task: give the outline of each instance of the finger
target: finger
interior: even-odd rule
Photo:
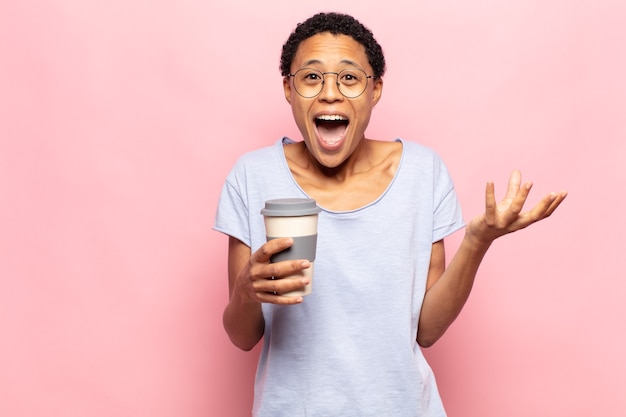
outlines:
[[[520,189],[521,181],[521,172],[518,170],[513,170],[509,178],[506,195],[505,194],[505,199],[513,199],[517,196]]]
[[[562,194],[551,193],[544,197],[529,211],[520,216],[518,228],[524,228],[531,224],[548,217],[558,206],[562,202],[564,197]]]
[[[283,277],[292,275],[310,267],[310,261],[303,259],[298,260],[288,260],[274,263],[270,263],[265,266],[262,273],[263,277],[267,279],[271,277],[277,279]]]
[[[257,299],[264,303],[269,303],[281,305],[292,305],[302,303],[304,299],[302,296],[284,296],[279,294],[267,293],[259,293]]]
[[[276,302],[276,297],[289,298],[294,298],[294,296],[285,296],[284,294],[300,289],[309,283],[311,281],[306,277],[292,277],[273,280],[268,279],[255,283],[255,289],[258,298],[267,302]]]
[[[252,260],[256,262],[262,263],[266,263],[270,261],[271,256],[288,248],[293,244],[293,238],[277,238],[269,241],[262,245],[252,256]]]
[[[564,200],[567,196],[568,193],[565,191],[563,191],[559,193],[558,194],[554,193],[554,198],[552,202],[545,212],[544,217],[549,217],[558,207]]]
[[[516,196],[512,199],[510,207],[511,213],[514,217],[520,214],[527,199],[529,194],[532,187],[532,182],[526,182],[523,186],[519,187]]]
[[[485,220],[487,224],[492,225],[495,223],[496,214],[496,210],[497,204],[495,198],[495,187],[493,182],[487,182],[486,186],[485,197]]]

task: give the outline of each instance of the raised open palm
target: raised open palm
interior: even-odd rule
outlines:
[[[495,196],[495,187],[493,182],[487,182],[485,198],[485,212],[471,220],[468,226],[468,231],[474,239],[486,243],[490,242],[501,236],[524,228],[551,215],[567,196],[567,192],[563,191],[558,193],[553,192],[545,196],[530,210],[523,212],[523,208],[532,186],[531,182],[522,183],[520,171],[514,170],[510,176],[505,197],[497,204]]]

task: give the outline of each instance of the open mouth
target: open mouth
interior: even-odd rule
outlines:
[[[349,123],[348,119],[339,115],[320,115],[315,118],[315,123],[319,137],[322,141],[328,145],[337,145],[343,138]]]

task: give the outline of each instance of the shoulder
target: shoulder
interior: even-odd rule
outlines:
[[[254,171],[266,167],[278,165],[275,163],[282,156],[282,139],[273,144],[252,150],[248,150],[239,156],[231,170],[231,174],[242,174],[250,170]]]
[[[282,140],[281,140],[271,145],[264,146],[259,148],[247,151],[240,155],[238,159],[238,163],[247,163],[265,159],[272,156],[276,154],[279,146],[281,146]]]
[[[400,143],[406,155],[417,157],[427,158],[431,158],[440,159],[439,156],[435,150],[431,148],[417,142],[407,140],[400,138],[394,140],[395,143]]]
[[[428,171],[438,172],[442,169],[446,169],[443,160],[435,150],[419,143],[402,139],[396,139],[395,141],[402,144],[402,165],[406,167],[408,166],[421,172]]]

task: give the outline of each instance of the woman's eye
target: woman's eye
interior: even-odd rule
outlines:
[[[359,78],[353,73],[343,73],[341,77],[341,82],[348,84],[353,84],[358,82],[359,80]]]

